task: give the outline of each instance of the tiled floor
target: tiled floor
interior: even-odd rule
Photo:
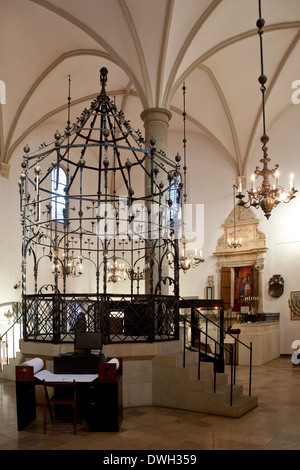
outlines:
[[[126,408],[120,433],[90,433],[85,422],[78,426],[78,432],[75,437],[72,432],[72,425],[49,425],[46,436],[43,434],[42,407],[38,406],[38,418],[23,431],[17,432],[16,415],[15,382],[0,380],[0,450],[7,450],[174,450],[300,450],[300,401],[299,397],[300,367],[293,366],[290,357],[281,357],[262,366],[253,368],[253,395],[258,396],[259,406],[240,418],[229,418],[166,408],[154,407]],[[238,379],[243,381],[243,376],[247,377],[248,368],[238,366]]]

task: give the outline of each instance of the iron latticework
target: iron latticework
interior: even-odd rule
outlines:
[[[60,342],[73,340],[78,313],[84,311],[87,331],[102,331],[106,342],[166,339],[176,339],[178,335],[178,300],[179,296],[178,261],[178,223],[172,219],[172,228],[169,223],[170,206],[169,185],[175,181],[178,197],[181,201],[181,186],[178,177],[180,158],[177,154],[174,162],[162,151],[156,151],[154,138],[147,144],[140,131],[135,131],[106,93],[107,69],[102,68],[100,72],[101,92],[71,125],[69,100],[67,125],[63,134],[55,131],[53,143],[41,145],[34,153],[25,145],[19,188],[23,236],[22,289],[25,340]],[[145,285],[143,294],[139,293],[141,279]],[[174,261],[171,268],[168,261],[171,255]],[[145,193],[145,186],[152,188],[149,194]],[[138,286],[135,272],[139,274]],[[121,271],[123,283],[119,283]],[[59,177],[62,171],[65,179]]]

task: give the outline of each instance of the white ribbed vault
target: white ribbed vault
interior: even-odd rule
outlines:
[[[64,129],[66,120],[68,75],[72,76],[72,113],[74,120],[80,111],[98,92],[97,72],[102,65],[110,70],[109,94],[116,97],[117,104],[131,120],[136,128],[142,127],[140,113],[145,109],[156,106],[171,109],[173,115],[169,130],[181,129],[182,100],[181,87],[184,79],[187,86],[187,116],[192,130],[207,137],[215,143],[236,174],[246,174],[256,161],[255,146],[261,134],[259,86],[257,80],[259,73],[259,45],[255,23],[258,17],[258,8],[256,0],[150,0],[90,0],[83,2],[76,0],[0,0],[1,16],[0,45],[0,79],[6,83],[6,104],[0,105],[0,159],[3,171],[15,156],[17,150],[38,127],[41,135],[47,122]],[[300,48],[300,4],[298,0],[263,0],[262,15],[266,20],[264,39],[265,55],[265,71],[268,77],[267,112],[268,124],[275,122],[291,104],[292,82],[297,79],[297,67]]]

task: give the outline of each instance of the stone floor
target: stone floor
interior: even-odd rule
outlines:
[[[89,432],[85,421],[78,425],[77,435],[73,435],[72,425],[49,425],[45,436],[43,432],[42,407],[38,406],[36,421],[32,423],[23,431],[17,432],[15,389],[14,382],[0,380],[0,450],[163,450],[300,450],[300,402],[299,398],[300,366],[292,366],[291,357],[285,356],[272,361],[262,366],[253,368],[252,393],[258,397],[259,406],[240,418],[231,418],[158,407],[125,408],[122,426],[119,433],[99,433]],[[239,381],[245,380],[245,389],[248,376],[248,367],[238,366],[237,375]]]

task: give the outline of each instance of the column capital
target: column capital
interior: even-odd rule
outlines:
[[[9,178],[9,173],[10,167],[11,165],[5,162],[1,162],[0,160],[0,176],[5,178]]]
[[[141,118],[145,124],[150,123],[148,122],[158,121],[162,122],[168,125],[169,120],[171,119],[172,115],[171,111],[167,109],[158,107],[152,107],[154,108],[149,108],[144,110],[141,114]]]

